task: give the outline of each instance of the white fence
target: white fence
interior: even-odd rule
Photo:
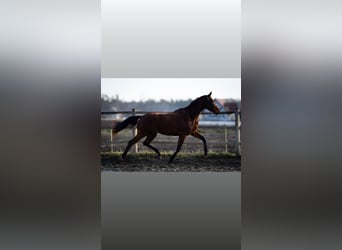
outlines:
[[[234,114],[234,120],[228,121],[199,121],[199,128],[224,128],[224,139],[225,151],[228,152],[228,129],[234,129],[235,133],[234,151],[236,155],[241,155],[241,143],[240,139],[241,125],[241,113],[240,109],[235,111],[221,112],[218,114]],[[131,109],[133,111],[101,112],[101,129],[108,129],[110,133],[110,144],[111,152],[113,152],[114,141],[112,135],[112,127],[113,123],[123,119],[123,117],[119,118],[113,116],[123,115],[127,117],[127,116],[138,115],[144,114],[149,112],[135,111],[135,109]],[[136,135],[137,131],[136,132],[136,127],[132,127],[132,139]],[[134,153],[139,151],[138,143],[133,146]],[[208,115],[213,113],[207,112],[202,112],[201,115]]]

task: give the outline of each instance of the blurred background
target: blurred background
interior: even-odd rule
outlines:
[[[341,0],[294,1],[246,0],[227,6],[231,1],[216,0],[190,1],[140,1],[140,6],[128,1],[105,1],[124,4],[113,7],[120,15],[107,13],[107,17],[118,18],[115,29],[102,23],[101,2],[92,0],[76,1],[12,1],[2,1],[0,29],[3,35],[0,44],[1,109],[0,205],[0,249],[101,249],[101,236],[107,237],[108,250],[121,240],[119,249],[136,249],[143,246],[152,249],[240,249],[240,238],[239,197],[228,196],[227,189],[240,197],[234,188],[241,186],[242,200],[241,248],[248,250],[303,250],[341,250],[342,208],[341,113],[339,109],[342,105],[341,67],[342,63]],[[209,173],[203,174],[119,175],[105,183],[101,183],[99,120],[101,109],[101,77],[172,77],[241,78],[242,88],[243,129],[242,138],[244,142],[241,175],[232,181],[226,175]],[[101,201],[101,185],[109,184],[108,200],[114,205],[102,204],[113,217],[106,234],[101,234]],[[104,51],[106,39],[101,39],[101,29],[119,39],[107,40],[117,48],[110,54]],[[232,34],[228,19],[232,17],[237,27]],[[236,55],[227,45],[233,38],[235,46]],[[142,225],[137,233],[131,234],[136,225]],[[101,66],[101,52],[114,67],[104,58]],[[212,90],[214,97],[225,98]],[[155,27],[149,32],[144,32],[148,27]],[[139,244],[127,247],[126,243]],[[151,226],[151,230],[146,230],[145,225]],[[235,204],[233,212],[229,210]],[[147,209],[135,209],[142,206]]]

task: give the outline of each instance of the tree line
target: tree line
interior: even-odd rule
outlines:
[[[170,101],[162,99],[158,100],[136,101],[129,101],[131,102],[121,100],[117,94],[115,97],[110,97],[106,95],[101,95],[101,108],[102,112],[119,111],[129,111],[134,108],[138,111],[150,111],[169,112],[173,111],[179,108],[185,107],[185,106],[189,105],[192,100],[191,99],[185,100],[175,100],[171,99]],[[240,103],[240,100],[235,102]]]

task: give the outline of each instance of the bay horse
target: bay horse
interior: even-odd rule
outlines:
[[[205,138],[199,133],[198,129],[199,115],[202,110],[207,109],[216,114],[220,112],[218,107],[215,104],[211,96],[211,91],[208,95],[204,95],[194,100],[186,107],[178,109],[173,112],[161,113],[147,113],[144,115],[140,115],[131,116],[114,126],[112,131],[113,135],[127,127],[137,125],[137,135],[129,141],[125,150],[122,155],[122,159],[124,159],[130,148],[142,138],[147,137],[143,143],[146,146],[151,149],[160,157],[160,153],[159,150],[150,144],[157,135],[157,133],[170,136],[178,136],[178,142],[176,150],[169,160],[170,164],[180,150],[185,138],[189,135],[193,136],[201,140],[204,145],[204,154],[207,155],[207,147]]]

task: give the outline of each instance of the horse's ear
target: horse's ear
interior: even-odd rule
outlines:
[[[209,98],[211,96],[212,92],[210,92],[208,96]]]

